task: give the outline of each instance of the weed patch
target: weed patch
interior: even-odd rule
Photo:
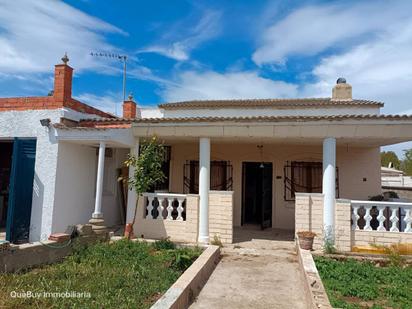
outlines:
[[[173,243],[156,243],[152,244],[122,240],[111,244],[105,243],[98,244],[85,248],[77,248],[72,255],[67,257],[63,262],[13,274],[0,274],[0,307],[15,308],[149,308],[177,279],[182,273],[201,253],[201,248],[176,248]],[[11,297],[12,291],[19,292],[45,293],[83,292],[89,293],[91,297]]]

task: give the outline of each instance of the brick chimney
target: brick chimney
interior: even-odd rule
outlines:
[[[136,118],[136,104],[133,100],[133,97],[131,93],[128,97],[128,100],[124,101],[123,106],[123,118],[127,118],[132,119]]]
[[[66,64],[69,60],[66,53],[62,59],[63,64],[55,65],[54,88],[54,93],[53,95],[56,103],[61,103],[63,106],[63,102],[67,100],[65,99],[70,99],[72,94],[72,82],[73,68]]]
[[[338,78],[338,79],[335,86],[332,91],[332,100],[348,100],[346,101],[352,100],[352,87],[351,85],[346,83],[346,79],[341,77],[342,78]]]

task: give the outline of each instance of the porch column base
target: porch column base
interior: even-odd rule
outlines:
[[[208,244],[209,242],[209,236],[199,236],[198,238],[198,242],[201,243],[203,243]]]
[[[105,233],[109,230],[108,229],[102,216],[100,218],[96,218],[92,217],[89,221],[89,222],[92,226],[92,229],[96,234]]]

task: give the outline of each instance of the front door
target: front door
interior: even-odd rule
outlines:
[[[272,163],[248,162],[244,162],[242,168],[243,175],[242,180],[243,184],[242,195],[242,224],[256,224],[260,225],[262,229],[271,227],[272,223],[272,174],[273,170]]]
[[[10,184],[7,219],[7,224],[6,239],[13,243],[21,243],[28,242],[29,238],[30,221],[32,205],[33,184],[34,176],[35,159],[36,149],[36,139],[20,139],[16,138],[14,141],[13,149]]]

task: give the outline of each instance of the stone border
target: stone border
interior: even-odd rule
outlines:
[[[199,293],[201,289],[208,279],[219,260],[220,254],[220,247],[211,245],[210,244],[196,260],[178,279],[155,304],[150,308],[155,309],[161,309],[170,308],[174,309],[187,308]]]
[[[311,253],[309,250],[305,250],[300,248],[297,240],[296,243],[296,248],[298,256],[299,265],[304,277],[304,281],[305,293],[307,301],[311,308],[333,308],[330,303],[317,269]]]

